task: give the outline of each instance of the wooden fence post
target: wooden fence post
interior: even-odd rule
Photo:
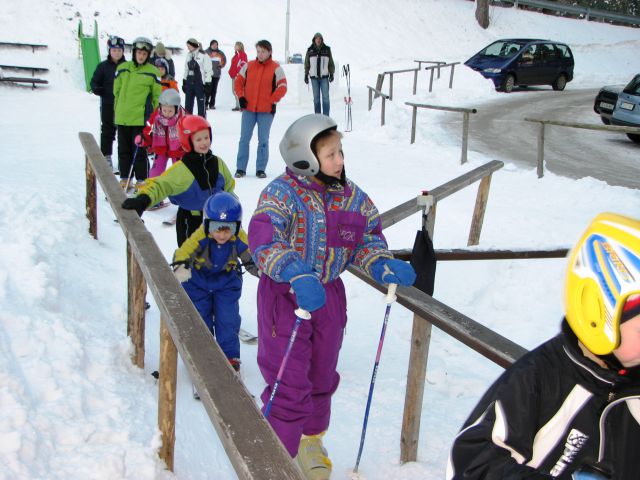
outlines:
[[[413,95],[416,95],[417,89],[418,73],[420,69],[419,68],[415,70],[414,76],[413,91]]]
[[[167,466],[168,470],[173,471],[174,467],[175,429],[176,399],[177,367],[177,350],[175,345],[167,328],[165,319],[161,315],[160,342],[160,357],[159,380],[158,405],[158,426],[162,435],[162,445],[159,451],[159,457],[164,460]]]
[[[449,85],[449,89],[452,89],[453,87],[453,83],[454,73],[455,63],[452,63],[451,66],[450,78]]]
[[[432,88],[434,76],[434,68],[431,68],[430,71],[429,92],[431,93],[432,92]]]
[[[97,238],[97,204],[96,200],[97,196],[96,191],[96,176],[91,167],[89,160],[88,155],[85,155],[86,188],[86,215],[89,221],[89,232],[95,240]]]
[[[389,74],[390,78],[390,86],[389,84],[390,91],[389,96],[389,100],[393,100],[393,82],[394,74],[392,73]]]
[[[416,461],[419,438],[421,417],[429,348],[432,328],[432,323],[414,313],[413,321],[410,356],[409,361],[401,437],[401,454],[400,459],[401,463]],[[436,203],[434,203],[428,212],[423,215],[423,225],[432,240],[434,231],[436,210]]]
[[[537,170],[537,174],[538,178],[542,178],[544,174],[544,144],[545,124],[541,122],[540,127],[538,138],[538,147]]]
[[[385,113],[386,97],[384,96],[382,96],[381,115],[381,126],[384,126],[385,124]],[[391,84],[392,86],[392,81]]]
[[[417,106],[412,106],[413,110],[412,114],[412,118],[411,139],[411,144],[415,143],[416,130],[417,114]]]
[[[463,122],[462,141],[461,164],[467,163],[468,138],[469,128],[469,123],[470,113],[465,111],[463,114]]]
[[[482,179],[479,184],[473,216],[467,246],[478,245],[484,218],[491,180],[491,173]]]
[[[369,89],[368,102],[368,111],[370,111],[372,107],[373,97],[373,90]]]
[[[127,333],[133,343],[134,349],[132,356],[132,363],[140,368],[144,368],[144,358],[145,348],[144,343],[145,323],[145,301],[147,286],[142,272],[135,256],[129,242],[127,242],[127,261],[128,283],[128,314]]]

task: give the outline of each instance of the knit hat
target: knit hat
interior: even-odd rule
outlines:
[[[189,38],[186,43],[189,45],[190,45],[195,48],[200,48],[200,44],[197,40],[193,38]]]
[[[623,308],[621,315],[620,323],[627,321],[640,314],[640,294],[634,294],[629,296]]]
[[[159,68],[159,67],[163,67],[167,73],[168,71],[169,73],[169,65],[166,59],[165,59],[161,57],[157,57],[154,61],[154,65]]]
[[[162,56],[166,55],[166,48],[162,42],[157,42],[155,49],[156,54]]]

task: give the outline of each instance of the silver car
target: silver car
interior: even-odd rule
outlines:
[[[640,127],[640,73],[632,79],[618,95],[617,101],[610,120],[612,125],[628,126],[635,127]],[[640,143],[640,135],[628,133],[627,136],[636,143]]]

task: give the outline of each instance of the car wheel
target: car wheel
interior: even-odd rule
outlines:
[[[627,137],[635,143],[640,144],[640,135],[636,134],[626,133]]]
[[[511,93],[514,87],[515,83],[515,79],[514,75],[510,74],[508,74],[505,78],[502,85],[502,90],[506,93]]]
[[[603,124],[608,125],[612,124],[611,123],[611,122],[608,118],[602,117],[600,117]]]
[[[564,74],[560,74],[556,79],[552,86],[553,90],[560,91],[564,90],[566,86],[567,82],[566,76]]]

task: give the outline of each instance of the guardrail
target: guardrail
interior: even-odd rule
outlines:
[[[582,123],[540,119],[530,118],[524,118],[525,121],[535,123],[539,123],[540,127],[538,135],[537,171],[538,178],[542,178],[544,175],[544,147],[545,125],[551,125],[590,130],[623,133],[628,133],[640,135],[640,127],[631,127]]]
[[[454,70],[456,65],[457,65],[461,62],[455,62],[451,63],[444,63],[429,67],[425,67],[425,70],[430,70],[429,90],[430,94],[432,91],[434,76],[434,70],[437,70],[438,74],[438,78],[440,78],[440,69],[443,68],[450,67],[449,89],[453,89]]]
[[[384,80],[384,76],[389,75],[389,100],[393,101],[393,83],[394,75],[402,73],[414,72],[413,93],[415,96],[417,89],[417,83],[418,73],[420,70],[420,68],[411,68],[409,69],[405,69],[390,71],[386,71],[382,73]]]
[[[544,9],[556,12],[567,13],[578,15],[583,15],[587,21],[593,18],[602,19],[632,25],[640,25],[640,17],[620,14],[613,12],[585,7],[562,4],[555,2],[543,0],[500,0],[500,3],[512,3],[516,8],[520,5]]]
[[[432,105],[426,104],[419,104],[411,102],[405,102],[405,104],[411,106],[413,110],[412,111],[411,144],[415,143],[415,137],[417,117],[417,109],[422,108],[447,111],[463,113],[462,145],[461,164],[466,163],[467,159],[468,142],[469,122],[470,114],[476,114],[478,109],[472,108],[453,107]]]
[[[184,290],[175,278],[164,256],[136,213],[119,207],[125,196],[91,134],[80,132],[79,137],[84,149],[87,193],[86,206],[90,234],[97,239],[96,178],[100,184],[127,239],[128,313],[127,331],[134,346],[132,362],[141,369],[144,364],[145,297],[148,285],[160,311],[161,331],[158,406],[158,426],[162,434],[162,445],[158,454],[166,463],[169,470],[173,470],[175,431],[177,357],[179,353],[200,395],[202,403],[239,478],[256,480],[269,479],[303,480],[303,476],[275,434],[210,333]]]
[[[173,275],[162,253],[136,213],[119,207],[125,196],[91,134],[79,133],[84,150],[87,190],[86,205],[90,234],[97,239],[96,178],[100,184],[127,239],[128,283],[128,332],[134,345],[133,363],[142,368],[144,356],[144,300],[148,284],[160,310],[161,330],[158,422],[163,442],[159,454],[172,471],[175,436],[176,380],[177,356],[179,352],[238,477],[242,479],[304,479],[278,439],[200,318],[195,308]],[[401,441],[401,462],[416,461],[431,327],[435,326],[500,366],[507,367],[525,353],[525,349],[413,287],[399,287],[396,294],[399,303],[414,313],[411,348]],[[503,163],[494,160],[382,214],[382,225],[384,229],[422,210],[424,226],[432,238],[437,202],[480,180],[469,240],[470,244],[478,242],[492,173],[503,167]],[[381,292],[385,292],[385,287],[378,284],[361,270],[352,266],[349,271]]]
[[[368,96],[368,110],[370,111],[372,108],[374,93],[377,98],[378,96],[382,97],[381,108],[381,126],[385,126],[386,107],[386,103],[385,105],[386,100],[390,100],[390,96],[371,86],[367,86],[369,95]]]

